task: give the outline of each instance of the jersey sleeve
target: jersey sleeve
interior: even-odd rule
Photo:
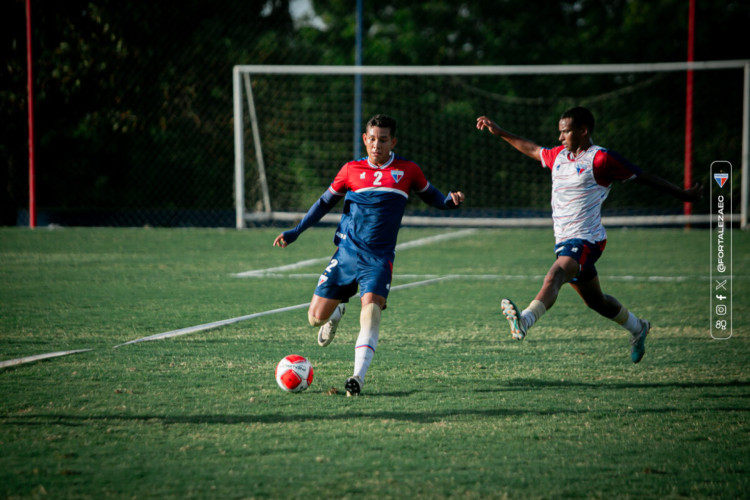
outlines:
[[[638,166],[632,163],[617,153],[606,149],[601,149],[595,156],[593,164],[594,174],[597,183],[604,186],[608,186],[616,181],[625,181],[633,179],[640,175],[642,171]]]
[[[410,174],[411,178],[411,188],[418,193],[425,192],[429,188],[430,184],[427,180],[423,172],[420,167],[416,164],[412,162],[412,166]]]
[[[427,187],[424,191],[418,192],[418,196],[426,203],[431,206],[442,210],[459,208],[454,202],[451,195],[445,195],[438,189],[434,186],[428,183]]]
[[[565,147],[561,145],[554,148],[541,148],[540,153],[542,166],[546,168],[552,169],[554,165],[555,160],[558,155]]]
[[[296,227],[290,230],[283,232],[283,237],[287,244],[293,243],[299,236],[303,232],[308,228],[314,225],[337,204],[341,197],[333,193],[330,188],[321,195],[317,202],[313,204],[304,217]]]

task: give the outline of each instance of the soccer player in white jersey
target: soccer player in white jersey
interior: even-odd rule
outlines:
[[[367,150],[368,156],[343,165],[330,186],[296,227],[277,236],[273,246],[287,247],[306,229],[315,224],[343,198],[345,202],[341,219],[334,237],[336,252],[318,281],[308,312],[309,324],[319,326],[318,343],[324,347],[329,345],[345,310],[344,303],[359,290],[361,299],[360,330],[355,347],[354,374],[344,383],[348,395],[359,395],[378,342],[380,320],[390,288],[397,236],[410,192],[414,190],[424,202],[438,209],[455,209],[464,201],[464,193],[455,190],[446,196],[428,182],[419,166],[394,154],[393,149],[396,145],[396,120],[386,115],[375,115],[368,122],[362,137]]]
[[[650,322],[635,316],[615,298],[602,292],[595,264],[605,248],[607,235],[601,221],[601,206],[614,181],[631,181],[648,185],[684,201],[691,202],[701,199],[702,188],[699,183],[688,189],[682,189],[663,179],[643,171],[619,155],[593,143],[594,116],[587,108],[575,107],[564,112],[559,121],[559,139],[561,145],[551,149],[541,147],[532,141],[506,131],[486,116],[478,117],[476,125],[477,129],[486,130],[503,139],[522,153],[540,162],[544,168],[550,169],[552,180],[552,192],[551,201],[556,243],[555,247],[556,259],[544,279],[543,285],[533,301],[521,312],[510,299],[504,298],[501,304],[503,314],[510,324],[512,337],[522,341],[529,329],[555,302],[562,284],[570,283],[589,308],[619,324],[630,332],[631,356],[632,363],[639,363],[645,352],[645,340],[651,328]]]

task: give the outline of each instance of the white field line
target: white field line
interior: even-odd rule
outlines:
[[[307,302],[302,304],[275,309],[238,317],[223,320],[161,333],[133,340],[114,346],[114,348],[136,343],[164,339],[216,328],[223,326],[261,317],[290,311],[307,307],[311,303]],[[390,289],[393,291],[427,285],[453,278],[449,276],[444,277],[438,277],[397,286]]]
[[[58,357],[91,351],[94,349],[82,349],[78,350],[61,351],[24,357],[4,361],[0,362],[0,368],[4,368],[45,359]]]
[[[494,274],[451,274],[447,275],[429,274],[419,274],[407,273],[393,275],[393,280],[404,279],[416,279],[421,280],[443,278],[483,281],[497,280],[498,281],[538,281],[544,278],[544,275],[516,275]],[[600,275],[601,280],[605,282],[613,281],[620,282],[677,282],[706,281],[711,278],[707,276],[636,276],[628,275],[618,276],[614,275],[610,276]],[[311,279],[319,277],[319,273],[270,273],[254,275],[245,276],[247,277],[278,279]]]
[[[134,343],[168,338],[211,329],[260,317],[308,307],[309,303],[300,304],[224,320],[180,329],[150,336],[130,341],[114,346],[115,348]],[[476,228],[463,230],[420,239],[397,245],[396,250],[403,250],[435,242],[466,236],[476,231]],[[82,349],[84,350],[62,351],[37,355],[0,362],[0,368],[51,358],[90,351],[93,349]],[[331,257],[324,257],[315,259],[310,259],[293,264],[264,270],[251,271],[233,275],[238,277],[249,276],[262,276],[267,272],[290,270],[328,261]],[[442,277],[433,276],[420,282],[391,287],[392,291],[401,289],[430,284],[447,279],[452,277]]]
[[[170,331],[133,340],[115,346],[115,348],[131,344],[175,337],[216,328],[257,318],[309,307],[309,302],[306,303],[269,310],[242,316]],[[390,291],[394,291],[433,284],[442,281],[460,279],[489,280],[511,280],[515,281],[532,280],[541,280],[544,275],[506,275],[486,274],[480,275],[452,274],[443,276],[428,274],[403,274],[395,277],[405,279],[419,279],[421,280],[392,287]],[[641,282],[684,282],[694,280],[707,280],[707,277],[695,276],[608,276],[602,278],[608,281]],[[267,278],[291,278],[295,277],[314,278],[319,274],[268,274],[263,276]]]
[[[174,330],[130,341],[115,346],[115,348],[130,344],[167,338],[198,332],[269,315],[300,309],[309,306],[309,302],[290,306],[200,325]],[[454,274],[442,276],[430,274],[401,274],[393,277],[400,279],[420,279],[421,281],[396,286],[391,288],[392,291],[406,289],[452,279],[497,280],[512,280],[517,281],[542,279],[544,275]],[[710,279],[706,276],[601,276],[605,281],[638,282],[686,282],[696,280],[705,281]],[[83,349],[79,350],[62,351],[36,355],[4,361],[0,361],[0,369],[41,360],[86,352],[92,351],[94,349]],[[269,273],[262,276],[269,278],[314,278],[319,274],[277,274]]]
[[[270,268],[257,270],[253,270],[232,274],[233,277],[263,277],[270,273],[293,270],[303,268],[315,264],[325,263],[329,261],[331,256],[309,259],[286,265]],[[423,238],[396,245],[396,251],[400,251],[442,241],[464,237],[476,232],[478,229],[472,228],[456,231]]]
[[[114,346],[114,348],[136,343],[164,339],[189,334],[228,325],[264,316],[290,311],[307,307],[310,304],[309,303],[300,304],[261,312],[199,325],[184,328],[153,335],[133,340]]]

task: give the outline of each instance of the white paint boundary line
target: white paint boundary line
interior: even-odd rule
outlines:
[[[309,302],[305,303],[252,314],[191,327],[183,328],[130,341],[114,346],[114,348],[136,343],[174,337],[220,327],[260,317],[303,308],[309,306]],[[491,274],[477,275],[454,274],[443,276],[431,275],[405,274],[394,276],[398,278],[427,278],[420,281],[392,287],[391,291],[406,289],[413,287],[426,285],[442,281],[454,279],[501,280],[512,280],[541,279],[544,275],[495,275]],[[684,282],[696,279],[703,280],[709,279],[704,276],[638,276],[626,275],[624,276],[609,276],[603,277],[607,280],[633,282]],[[31,356],[3,361],[0,361],[0,369],[41,360],[92,351],[94,349],[82,349],[78,350],[62,351]],[[267,274],[262,277],[275,278],[307,278],[317,276],[317,274],[299,274],[295,275],[281,274]]]
[[[114,349],[129,344],[175,337],[228,325],[268,315],[299,309],[309,306],[309,302],[305,303],[243,316],[166,332],[130,341],[114,346]],[[396,250],[404,250],[436,242],[459,238],[476,232],[475,227],[463,230],[440,234],[411,241],[396,246]],[[235,277],[264,277],[269,273],[294,269],[318,263],[330,261],[330,256],[321,258],[310,259],[287,265],[260,270],[255,270],[232,274]],[[449,277],[434,277],[418,282],[392,287],[391,291],[429,284],[447,279],[453,279]]]
[[[540,280],[544,278],[544,275],[514,275],[492,274],[452,274],[448,275],[428,274],[407,274],[395,274],[392,279],[418,279],[445,278],[484,281],[507,281]],[[607,281],[628,282],[678,282],[676,283],[688,282],[696,280],[701,281],[710,281],[709,277],[705,276],[645,276],[623,275],[599,275],[602,279]],[[318,277],[320,273],[292,273],[288,274],[276,273],[267,273],[245,277],[260,278],[283,279],[309,279]],[[742,279],[741,275],[733,278],[738,278]]]
[[[191,327],[184,328],[133,340],[114,346],[116,348],[131,344],[174,337],[220,327],[260,317],[303,308],[309,306],[309,302],[306,303],[252,314]],[[544,275],[471,275],[453,274],[444,276],[430,275],[405,274],[395,276],[399,278],[429,278],[420,281],[392,287],[391,291],[406,289],[413,287],[426,285],[442,281],[454,279],[505,280],[541,279]],[[657,276],[643,277],[627,275],[623,276],[605,276],[606,280],[641,282],[683,282],[698,279],[708,279],[702,276],[693,277],[685,276]],[[83,349],[79,350],[62,351],[19,358],[0,362],[0,369],[41,360],[92,351],[94,349]],[[269,274],[264,277],[278,278],[309,277],[317,276],[317,274],[286,275],[282,274]]]
[[[310,302],[219,321],[175,330],[130,341],[114,346],[115,349],[130,344],[167,338],[193,333],[273,314],[299,309],[309,306]],[[478,230],[471,228],[464,230],[428,237],[397,245],[397,250],[403,250],[431,243],[461,237],[475,232]],[[82,349],[41,354],[4,361],[0,362],[0,369],[45,359],[92,351],[94,349]],[[244,275],[253,276],[258,275],[263,276],[265,272],[293,269],[309,265],[328,261],[330,257],[312,259],[285,266],[263,270],[252,271],[233,275],[240,277]],[[391,291],[429,284],[453,278],[449,277],[437,277],[413,283],[392,287]]]
[[[199,325],[166,332],[145,337],[133,340],[114,346],[115,349],[126,345],[148,341],[164,339],[216,328],[260,317],[303,308],[309,306],[309,303],[300,304],[261,312]]]
[[[286,265],[270,268],[258,270],[254,270],[231,274],[231,276],[240,278],[249,277],[262,277],[269,273],[291,270],[302,268],[310,265],[328,262],[332,257],[328,256],[313,259],[309,259]],[[396,251],[400,251],[425,245],[432,243],[454,239],[469,235],[478,231],[475,227],[463,230],[440,234],[403,243],[396,246]]]
[[[0,362],[0,369],[4,368],[46,359],[58,357],[91,351],[94,349],[82,349],[78,350],[61,351],[24,357],[4,361]]]
[[[164,339],[216,328],[256,318],[290,311],[307,307],[311,303],[307,302],[302,304],[275,309],[252,314],[184,328],[153,335],[133,340],[114,346],[114,349],[127,345],[143,342]],[[450,276],[445,276],[397,286],[390,289],[393,291],[427,285],[454,278]]]
[[[437,242],[441,242],[463,237],[477,232],[479,230],[475,228],[468,228],[463,230],[445,233],[406,242],[396,245],[395,250],[400,251],[417,247]]]

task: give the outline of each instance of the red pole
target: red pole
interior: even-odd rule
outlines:
[[[693,71],[689,69],[687,71],[686,96],[686,117],[685,140],[685,161],[684,182],[685,190],[693,185],[692,167],[692,148],[693,126]],[[688,39],[687,62],[694,62],[695,18],[695,0],[689,0],[689,6],[688,29]],[[689,216],[692,212],[692,205],[688,202],[684,202],[684,215]]]
[[[32,62],[31,31],[31,0],[26,0],[26,26],[27,58],[27,81],[28,103],[28,125],[29,129],[28,133],[29,139],[29,227],[36,228],[35,177],[34,137],[33,106],[33,85]]]

